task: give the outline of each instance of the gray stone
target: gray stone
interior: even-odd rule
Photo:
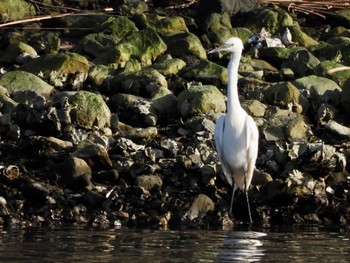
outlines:
[[[341,89],[337,83],[330,79],[313,75],[308,76],[304,77],[292,81],[292,84],[302,91],[303,95],[309,98],[319,99],[319,97],[328,96],[333,93],[337,91],[341,91]]]
[[[137,186],[140,187],[141,187],[148,191],[156,191],[161,189],[163,184],[163,182],[161,178],[157,175],[140,175],[142,176],[137,176],[136,181],[137,179]]]
[[[313,71],[314,69],[320,62],[316,57],[306,50],[301,50],[293,54],[284,62],[283,62],[281,66],[285,68],[291,68],[296,75],[301,77],[304,76],[310,75]]]
[[[301,93],[298,88],[293,85],[292,83],[288,82],[281,82],[270,87],[265,90],[264,94],[264,98],[268,104],[272,105],[276,105],[282,107],[286,109],[290,109],[295,111],[306,113],[309,107],[309,103],[305,97]],[[301,110],[297,109],[301,107]]]
[[[207,196],[203,194],[199,194],[194,200],[189,210],[185,213],[184,218],[185,219],[194,220],[192,219],[204,217],[206,213],[213,210],[215,206],[213,201]]]
[[[84,140],[77,145],[75,151],[71,153],[71,157],[76,157],[84,160],[88,163],[91,168],[95,168],[97,167],[101,169],[109,169],[113,166],[106,148],[102,145],[98,143],[95,143],[90,140]]]

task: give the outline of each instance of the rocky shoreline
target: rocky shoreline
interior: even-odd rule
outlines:
[[[45,226],[67,224],[82,224],[96,227],[217,228],[230,228],[237,224],[249,222],[243,193],[237,194],[232,215],[228,211],[232,190],[223,177],[213,141],[214,122],[225,110],[228,56],[224,54],[208,56],[206,52],[232,36],[240,37],[246,45],[240,66],[239,89],[242,105],[255,120],[260,132],[260,143],[256,171],[249,191],[254,225],[319,223],[324,224],[350,224],[350,184],[349,163],[350,151],[350,10],[337,10],[323,20],[308,14],[292,14],[274,5],[252,5],[250,9],[239,12],[224,9],[201,13],[207,2],[193,1],[182,8],[167,8],[155,1],[112,1],[113,13],[86,12],[23,24],[19,27],[1,27],[0,50],[0,222],[3,226]]]

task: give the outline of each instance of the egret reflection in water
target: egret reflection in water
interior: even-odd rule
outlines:
[[[260,248],[263,244],[263,241],[259,239],[267,235],[261,232],[247,231],[228,231],[224,240],[222,248],[219,249],[218,254],[217,262],[259,262],[265,254],[263,249]]]

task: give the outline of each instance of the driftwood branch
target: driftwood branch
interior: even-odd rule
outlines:
[[[0,28],[14,25],[21,24],[25,23],[34,22],[51,19],[53,18],[57,18],[74,15],[75,14],[66,13],[65,14],[51,15],[38,16],[26,19],[23,19],[9,22],[1,24],[0,23]]]
[[[339,1],[335,0],[335,1],[330,0],[326,1],[312,0],[259,0],[259,3],[264,4],[271,3],[285,8],[291,12],[299,12],[316,15],[325,18],[325,15],[330,13],[332,11],[340,9],[350,8],[350,0],[343,1]]]

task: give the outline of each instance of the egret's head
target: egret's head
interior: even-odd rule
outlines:
[[[228,39],[223,45],[208,52],[208,54],[214,53],[222,51],[235,52],[242,52],[242,51],[244,47],[242,42],[241,39],[235,37],[231,37],[233,38]]]

